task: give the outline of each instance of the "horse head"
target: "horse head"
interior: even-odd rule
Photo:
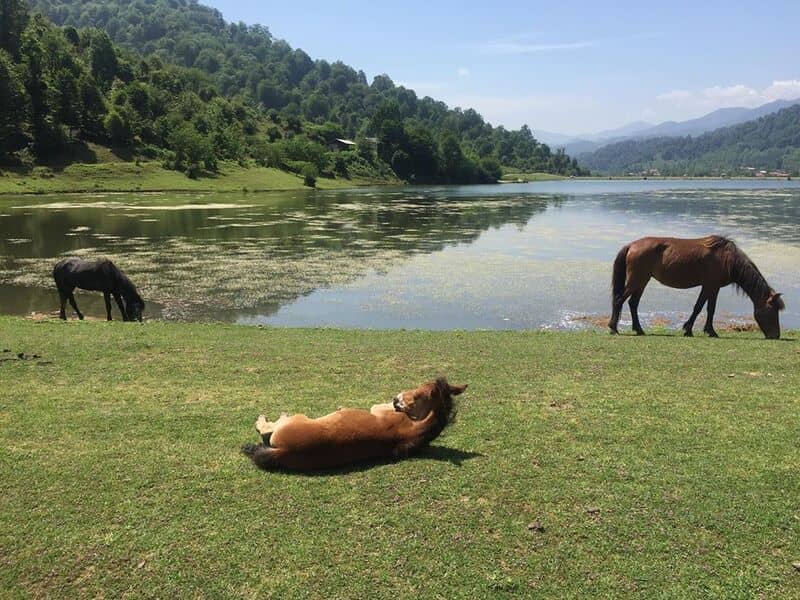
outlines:
[[[427,417],[432,411],[449,419],[452,408],[452,397],[463,393],[468,385],[450,385],[445,378],[440,378],[435,381],[425,383],[414,389],[401,392],[394,398],[393,405],[396,411],[404,413],[413,420],[421,420]]]
[[[785,304],[781,297],[781,293],[778,293],[771,290],[770,293],[762,303],[754,303],[754,318],[767,339],[778,339],[780,336],[779,312],[785,308]]]
[[[142,322],[142,314],[145,307],[145,304],[141,297],[135,298],[126,298],[125,303],[126,307],[127,320],[132,321],[137,321]]]

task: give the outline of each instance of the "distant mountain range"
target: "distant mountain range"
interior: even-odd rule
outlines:
[[[641,121],[633,122],[622,127],[589,134],[574,136],[538,130],[533,133],[538,139],[552,147],[563,147],[568,155],[577,156],[593,152],[608,145],[627,140],[660,137],[697,136],[722,127],[727,127],[754,120],[781,110],[800,102],[800,98],[793,100],[777,100],[755,108],[731,107],[716,110],[701,117],[680,122],[668,121],[656,125]]]
[[[756,119],[693,136],[688,134],[654,137],[639,137],[608,144],[591,153],[579,157],[580,165],[597,173],[620,175],[631,174],[660,175],[744,175],[800,175],[800,103]],[[671,132],[693,132],[714,122],[741,118],[743,109],[725,109],[711,114],[702,120],[673,124],[668,127],[664,124],[654,129]],[[751,115],[775,106],[777,102],[747,112]]]

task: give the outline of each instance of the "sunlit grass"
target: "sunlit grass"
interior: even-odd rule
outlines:
[[[235,163],[222,163],[219,174],[192,179],[179,172],[165,169],[159,163],[145,162],[139,164],[128,162],[111,162],[95,164],[73,164],[60,171],[38,171],[27,176],[10,171],[0,172],[0,194],[29,193],[126,191],[260,191],[304,189],[303,178],[295,174],[277,169],[252,166],[243,167]],[[370,182],[358,180],[334,179],[319,177],[315,186],[321,189],[345,188]]]
[[[798,333],[788,332],[784,341],[768,342],[756,334],[724,334],[721,340],[654,335],[643,338],[589,333],[505,332],[392,332],[258,328],[202,324],[41,322],[0,317],[0,355],[0,588],[6,596],[115,597],[505,598],[518,597],[797,597],[800,574],[791,564],[800,560],[800,447]],[[262,473],[237,452],[241,443],[257,439],[252,427],[257,414],[301,411],[317,416],[343,405],[367,407],[440,373],[471,386],[461,400],[457,422],[417,459],[322,477]]]

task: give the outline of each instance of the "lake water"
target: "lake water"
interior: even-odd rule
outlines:
[[[63,256],[109,257],[128,273],[148,302],[147,317],[190,320],[214,319],[252,324],[386,328],[469,329],[578,328],[603,319],[609,312],[611,263],[620,246],[643,235],[694,237],[715,233],[732,236],[757,264],[774,288],[784,293],[788,309],[781,316],[783,327],[800,327],[800,186],[797,182],[712,180],[708,181],[568,181],[488,186],[374,188],[332,192],[306,191],[260,194],[105,194],[0,197],[0,312],[13,314],[50,313],[59,306],[51,275],[52,265]],[[670,290],[652,281],[639,306],[644,323],[680,324],[694,304],[697,291]],[[726,287],[720,296],[717,321],[751,322],[752,303]],[[101,294],[76,294],[79,305],[89,315],[104,316]]]

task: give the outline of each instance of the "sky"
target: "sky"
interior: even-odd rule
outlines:
[[[254,0],[199,0],[220,10],[226,20],[266,25],[273,35],[306,52],[314,59],[340,60],[372,77],[387,73],[393,81],[454,106],[477,109],[491,124],[515,128],[527,123],[532,129],[576,135],[618,127],[634,121],[658,122],[693,118],[725,106],[757,106],[776,99],[800,99],[800,34],[800,1],[677,0],[667,2],[498,0],[481,2],[422,0],[393,1],[339,0],[293,2]]]

